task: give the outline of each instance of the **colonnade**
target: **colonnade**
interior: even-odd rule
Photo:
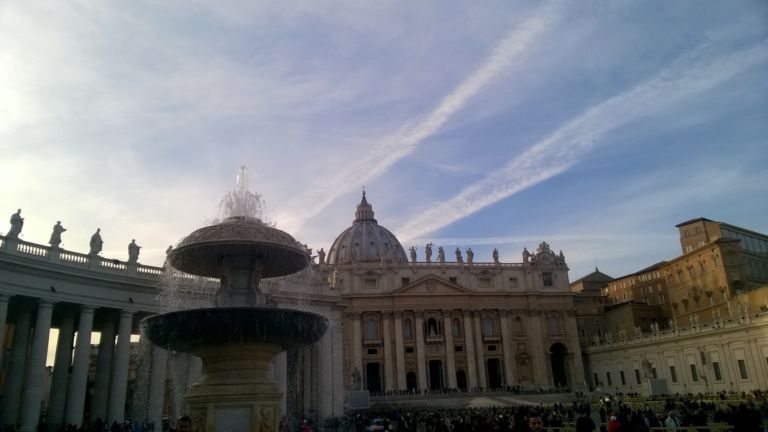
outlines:
[[[381,347],[383,352],[383,391],[408,390],[407,373],[415,373],[417,378],[417,390],[424,391],[429,390],[428,365],[429,360],[441,360],[445,366],[445,388],[458,389],[457,371],[464,371],[467,388],[491,387],[486,364],[489,358],[499,359],[502,366],[501,378],[504,385],[514,386],[521,383],[516,371],[517,354],[529,358],[533,374],[526,384],[544,387],[553,385],[549,362],[549,345],[545,345],[545,340],[564,343],[569,348],[570,384],[580,386],[584,382],[583,367],[574,314],[564,314],[561,333],[552,338],[544,332],[541,312],[533,310],[437,309],[439,310],[387,311],[373,313],[351,312],[346,314],[346,318],[351,327],[351,367],[363,373],[367,361],[381,361],[382,355],[362,354],[365,347]],[[424,323],[429,318],[439,319],[443,328],[437,338],[426,333]],[[381,332],[374,335],[364,334],[366,322],[374,316],[379,318]],[[491,317],[493,325],[491,333],[483,329],[485,317]],[[407,341],[405,332],[405,319],[410,319],[413,327]],[[523,329],[513,329],[512,321],[516,317],[524,321]],[[454,319],[460,319],[460,330],[454,335]],[[440,344],[440,352],[426,347],[431,344]],[[413,357],[415,353],[416,365],[407,361],[408,356]],[[488,349],[488,345],[494,346],[492,353]],[[456,351],[455,346],[462,346],[461,351]]]
[[[89,420],[93,421],[98,418],[108,422],[124,420],[128,385],[131,344],[135,311],[98,308],[87,305],[59,304],[46,299],[14,298],[6,294],[0,294],[0,338],[7,333],[12,337],[5,370],[6,379],[0,412],[0,424],[18,424],[20,432],[34,432],[40,420],[50,424],[82,424],[85,412],[90,412]],[[50,393],[44,394],[47,389],[45,381],[49,339],[54,317],[58,323],[59,332],[50,383]],[[95,329],[101,332],[92,383],[91,406],[86,407],[92,351],[91,338]],[[150,396],[155,403],[164,398],[165,378],[164,373],[155,377],[154,386]],[[164,370],[167,357],[158,348],[157,371]],[[94,328],[97,312],[100,318],[98,330]],[[10,303],[14,304],[11,318],[8,313]],[[12,326],[12,332],[6,332],[6,326]],[[155,411],[158,424],[161,414]],[[42,405],[47,398],[48,405]]]

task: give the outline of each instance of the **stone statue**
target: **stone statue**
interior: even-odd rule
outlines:
[[[531,254],[527,249],[525,246],[524,249],[522,253],[523,263],[526,263],[524,264],[530,263],[530,260]]]
[[[473,262],[474,253],[473,252],[471,248],[472,247],[468,248],[466,252],[467,258],[467,262],[468,264],[472,264]]]
[[[445,254],[444,250],[442,246],[441,245],[438,249],[438,262],[440,263],[444,263],[445,261]]]
[[[361,386],[361,378],[359,370],[355,367],[351,374],[351,378],[352,390],[360,390]]]
[[[20,215],[22,209],[18,209],[16,213],[12,214],[10,221],[11,227],[6,236],[7,238],[12,239],[17,239],[22,230],[23,226],[24,220]]]
[[[325,258],[326,254],[323,248],[321,248],[318,252],[318,263],[321,265],[325,264]]]
[[[459,263],[463,263],[462,253],[461,252],[459,248],[457,247],[455,250],[456,261]]]
[[[432,245],[431,243],[427,243],[425,247],[425,258],[427,263],[429,263],[431,262],[432,250]]]
[[[61,242],[61,234],[67,230],[62,226],[60,221],[56,221],[58,222],[53,226],[53,231],[50,238],[49,243],[53,248],[58,248]]]
[[[128,246],[128,256],[129,254],[128,262],[131,263],[137,263],[139,255],[140,249],[141,247],[136,244],[135,239],[132,239]]]
[[[167,257],[168,256],[169,256],[173,249],[173,246],[171,245],[169,245],[165,252]]]
[[[100,235],[100,228],[97,228],[97,230],[92,236],[90,240],[90,248],[89,255],[96,255],[102,251],[103,241]]]
[[[564,265],[565,265],[565,258],[562,250],[561,249],[558,256],[558,260],[559,264]]]
[[[499,253],[496,247],[495,249],[494,247],[492,255],[493,261],[495,264],[499,264],[500,263],[499,258]]]
[[[415,247],[411,246],[409,250],[410,252],[410,258],[412,263],[415,263],[417,259],[417,253]]]

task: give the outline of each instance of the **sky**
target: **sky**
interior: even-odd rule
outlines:
[[[217,217],[221,198],[234,187],[239,166],[249,167],[250,188],[266,202],[265,218],[315,250],[329,249],[335,237],[351,224],[363,188],[379,222],[397,236],[405,248],[416,246],[421,259],[426,243],[475,251],[475,261],[490,261],[492,248],[498,248],[502,262],[520,262],[523,246],[534,251],[542,240],[565,255],[573,281],[596,268],[616,278],[680,254],[676,223],[703,216],[768,234],[768,3],[760,0],[634,2],[572,1],[221,1],[171,1],[160,2],[0,2],[0,229],[7,233],[9,216],[21,207],[25,222],[21,239],[45,245],[57,220],[65,227],[62,248],[87,253],[90,236],[100,227],[106,257],[125,260],[131,238],[142,246],[139,263],[162,266],[165,248]]]

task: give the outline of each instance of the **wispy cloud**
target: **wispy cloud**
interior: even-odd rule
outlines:
[[[675,103],[687,97],[703,92],[716,86],[753,66],[768,61],[768,43],[764,41],[760,44],[726,55],[715,55],[710,53],[710,48],[705,46],[695,50],[682,57],[654,77],[630,89],[587,109],[501,168],[497,169],[481,180],[467,187],[454,197],[421,213],[395,231],[401,240],[408,240],[443,227],[467,216],[487,206],[564,172],[575,164],[609,132],[623,125]]]
[[[348,166],[286,206],[288,210],[277,217],[288,230],[296,230],[307,220],[319,212],[340,196],[358,188],[384,173],[394,164],[412,152],[420,142],[432,135],[439,129],[474,96],[480,92],[502,74],[522,65],[526,54],[549,29],[555,27],[565,13],[565,6],[557,2],[547,2],[519,26],[506,35],[484,61],[481,66],[465,79],[430,112],[423,118],[411,124],[407,124],[391,136],[381,142],[371,143],[372,151],[360,161]]]

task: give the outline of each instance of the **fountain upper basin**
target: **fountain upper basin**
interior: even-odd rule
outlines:
[[[242,265],[251,266],[255,263],[259,264],[260,277],[267,278],[277,277],[295,273],[305,268],[309,262],[309,254],[290,234],[270,226],[255,218],[231,217],[220,223],[198,229],[183,239],[169,254],[168,259],[172,266],[181,271],[197,275],[218,278],[222,276],[222,265],[224,261],[235,258]]]
[[[203,348],[208,349],[212,347],[262,343],[280,346],[284,349],[311,344],[318,341],[327,328],[328,322],[326,318],[316,314],[308,312],[270,307],[217,307],[186,310],[155,315],[145,318],[141,324],[144,333],[153,344],[173,351],[194,353]]]

